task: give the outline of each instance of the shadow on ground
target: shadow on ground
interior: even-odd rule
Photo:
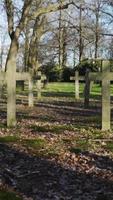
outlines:
[[[113,200],[113,161],[107,157],[100,157],[96,155],[88,153],[81,155],[81,160],[77,163],[76,161],[74,165],[68,165],[68,159],[61,164],[59,164],[55,161],[51,161],[46,159],[33,156],[23,152],[20,152],[17,150],[4,144],[0,144],[0,163],[3,163],[0,167],[0,175],[3,182],[17,191],[27,196],[27,197],[31,197],[35,200],[70,200]],[[75,162],[78,157],[75,153]]]
[[[82,127],[86,128],[87,127],[100,128],[101,126],[101,108],[99,104],[92,105],[94,104],[91,103],[90,107],[87,109],[85,109],[82,101],[78,102],[72,101],[59,100],[59,101],[54,99],[49,101],[49,99],[45,101],[45,99],[43,100],[41,100],[37,103],[35,103],[35,107],[31,109],[28,108],[28,104],[25,102],[18,101],[17,108],[17,121],[21,121],[23,119],[28,120],[32,120],[46,122],[57,122],[61,124],[72,124],[78,127]],[[1,110],[0,117],[2,121],[5,120],[6,120],[6,109],[2,109],[2,105],[1,108]],[[23,103],[22,106],[21,105],[20,107],[21,103]]]

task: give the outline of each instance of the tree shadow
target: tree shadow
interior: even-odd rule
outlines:
[[[46,91],[48,92],[42,92],[42,96],[47,97],[74,97],[74,92],[50,92]]]
[[[34,115],[34,116],[25,111],[25,112],[18,110],[17,111],[17,122],[19,119],[19,122],[22,118],[28,120],[32,119],[33,120],[38,120],[44,122],[59,122],[59,124],[62,120],[62,123],[72,124],[78,127],[86,128],[89,127],[97,128],[101,128],[101,104],[92,102],[91,103],[90,107],[88,109],[84,109],[84,105],[82,99],[80,102],[76,101],[76,102],[71,99],[70,101],[60,100],[50,99],[50,102],[47,98],[46,102],[45,100],[40,100],[39,102],[35,103],[35,107],[36,109],[40,108],[41,109],[45,108],[46,113],[41,115]],[[2,103],[4,102],[1,102],[0,112],[1,110],[0,117],[1,115],[0,120],[6,120],[6,107],[4,110],[2,107]],[[22,105],[27,106],[28,104],[28,102],[23,100]],[[21,98],[19,101],[17,98],[17,106],[20,105],[21,105]],[[51,110],[53,111],[53,117],[52,114],[48,114],[50,109]],[[112,122],[113,116],[113,112],[111,112],[111,124]],[[6,106],[4,103],[3,106],[5,105]],[[56,117],[55,115],[56,113]]]
[[[89,153],[85,154],[73,154],[73,157],[69,156],[63,161],[62,160],[59,164],[57,158],[55,162],[55,160],[34,156],[23,151],[21,149],[19,150],[5,144],[0,144],[0,163],[1,161],[0,170],[0,176],[4,183],[18,192],[23,194],[28,197],[32,197],[33,200],[72,200],[113,200],[113,160],[109,158],[104,156],[100,156],[93,154]]]
[[[56,116],[56,121],[60,122],[61,121],[67,124],[72,124],[78,127],[78,125],[82,127],[83,127],[87,128],[85,127],[101,128],[101,107],[97,105],[95,106],[90,106],[90,108],[86,109],[85,110],[84,106],[82,102],[77,103],[73,102],[69,103],[71,102],[66,103],[62,102],[61,103],[56,101],[57,102],[53,101],[55,102],[39,102],[37,106],[48,109],[52,109],[54,113],[54,116]],[[61,119],[60,117],[61,115]]]
[[[22,119],[29,120],[34,120],[42,122],[57,122],[61,124],[71,124],[77,126],[86,128],[90,126],[91,127],[96,128],[100,128],[101,126],[101,107],[97,105],[95,106],[90,106],[90,108],[89,109],[85,109],[83,106],[83,102],[75,102],[53,101],[47,102],[41,101],[36,104],[35,105],[33,114],[32,115],[28,108],[23,110],[23,107],[19,107],[16,114],[17,116],[17,121],[21,121]],[[5,121],[6,124],[6,115],[7,117],[6,109],[3,109],[1,108],[0,118],[1,122]],[[39,114],[37,111],[35,114],[35,110],[39,111],[37,110],[40,109],[40,110]],[[22,104],[22,105],[26,106],[26,104]],[[20,104],[19,105],[16,106],[19,106]]]

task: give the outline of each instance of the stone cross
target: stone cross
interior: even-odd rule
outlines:
[[[79,76],[79,73],[76,69],[75,74],[75,76],[71,76],[70,79],[70,80],[74,80],[75,82],[75,99],[78,100],[79,100],[79,81],[81,80],[85,80],[85,77],[83,76]]]
[[[33,95],[33,79],[30,73],[26,72],[24,72],[18,73],[20,72],[16,73],[16,81],[28,81],[29,83],[29,96],[28,101],[29,107],[33,107],[34,106]]]
[[[104,60],[102,62],[102,72],[93,73],[89,73],[89,79],[91,80],[95,80],[102,81],[102,130],[109,130],[110,128],[111,111],[110,106],[110,81],[113,80],[113,72],[110,72],[110,68],[113,63],[112,61]]]
[[[31,73],[22,73],[14,72],[14,74],[12,70],[12,74],[10,69],[9,71],[5,72],[0,72],[0,81],[2,81],[6,83],[7,83],[7,125],[8,127],[12,127],[16,125],[16,80],[28,80],[29,82],[29,105],[30,107],[33,106],[33,83],[32,78],[30,74]]]
[[[38,71],[36,78],[35,77],[36,81],[37,93],[38,100],[40,97],[41,99],[41,91],[42,85],[42,81],[46,80],[46,76],[44,75],[42,75],[41,71]]]

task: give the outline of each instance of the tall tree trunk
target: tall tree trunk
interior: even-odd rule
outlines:
[[[28,72],[26,71],[28,71],[28,67],[29,53],[29,49],[30,47],[28,33],[29,35],[29,31],[27,30],[26,29],[25,38],[25,47],[24,60],[24,71]]]
[[[40,65],[38,59],[38,45],[41,37],[45,32],[46,34],[46,29],[44,27],[45,22],[46,24],[46,20],[45,16],[43,17],[38,17],[35,22],[33,29],[33,32],[29,46],[28,62],[28,68],[32,69],[33,73],[37,72],[39,68]]]
[[[12,39],[10,47],[9,52],[7,59],[6,66],[7,82],[7,125],[11,127],[16,125],[16,59],[18,51],[18,42],[15,37],[14,39]]]
[[[62,54],[63,52],[62,61],[62,67],[65,68],[67,63],[67,48],[66,50],[67,43],[66,38],[67,40],[67,27],[64,27],[63,30],[63,50]]]
[[[59,22],[59,67],[61,71],[62,67],[62,63],[63,57],[62,59],[63,54],[62,49],[63,51],[63,36],[62,23],[62,12],[60,9]]]
[[[99,36],[99,11],[96,11],[96,24],[95,37],[95,60],[98,56],[98,50]]]
[[[79,21],[79,63],[82,59],[83,49],[83,44],[82,31],[82,4],[80,4],[80,8]]]

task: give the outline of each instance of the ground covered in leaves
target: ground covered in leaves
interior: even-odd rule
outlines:
[[[84,109],[83,104],[83,99],[76,103],[73,97],[60,95],[58,98],[54,95],[49,97],[44,97],[39,100],[35,99],[35,108],[28,108],[26,103],[28,99],[24,96],[18,96],[17,113],[17,128],[6,128],[6,111],[5,104],[1,107],[0,122],[0,200],[76,200],[113,200],[113,131],[105,132],[100,131],[101,119],[101,113],[100,102],[91,100],[90,109]]]

